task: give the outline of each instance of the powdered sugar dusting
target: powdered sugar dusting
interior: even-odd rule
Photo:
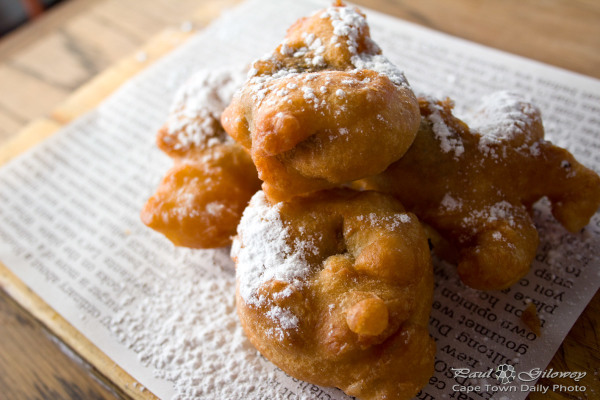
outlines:
[[[258,75],[258,70],[254,68],[249,70],[247,85],[253,101],[260,104],[272,90],[272,81],[284,78],[289,78],[299,74],[308,74],[309,79],[312,72],[322,71],[328,67],[324,56],[328,47],[338,47],[343,46],[348,49],[351,56],[352,71],[368,69],[388,77],[394,84],[408,88],[409,85],[402,71],[384,56],[379,54],[381,50],[373,40],[365,37],[366,51],[357,52],[359,45],[358,40],[367,28],[367,23],[365,18],[357,9],[349,7],[330,7],[321,13],[320,17],[330,21],[333,29],[333,34],[329,43],[325,43],[313,33],[302,32],[301,36],[305,46],[293,48],[286,38],[280,43],[279,50],[260,59],[262,61],[268,61],[278,64],[277,58],[281,56],[297,58],[302,67],[290,68],[281,67],[274,73]],[[277,94],[285,100],[285,96],[290,93],[279,90]],[[319,93],[327,93],[327,88],[323,86],[319,88]],[[312,95],[305,92],[305,99],[313,99]],[[294,83],[294,87],[287,87],[290,91],[299,88]],[[343,96],[338,93],[339,98]],[[315,106],[319,104],[315,101]]]
[[[275,306],[270,308],[270,310],[265,314],[272,319],[278,321],[280,326],[284,329],[292,329],[298,326],[298,319],[290,310],[281,308],[280,306]]]
[[[193,255],[176,263],[177,267],[169,270],[169,278],[156,283],[152,296],[144,297],[137,306],[117,314],[107,324],[112,332],[119,340],[137,353],[140,360],[146,365],[154,369],[154,376],[173,382],[175,390],[174,400],[193,399],[210,399],[259,398],[275,394],[261,393],[269,389],[257,386],[258,382],[276,378],[277,371],[260,357],[246,337],[237,319],[235,303],[235,278],[232,264],[225,251],[197,251]]]
[[[443,119],[440,112],[442,110],[441,106],[436,104],[432,101],[430,101],[432,112],[426,117],[432,124],[433,133],[439,142],[441,150],[445,153],[453,152],[456,157],[460,157],[465,151],[463,142],[461,138],[449,128]]]
[[[289,231],[281,219],[279,213],[281,203],[274,205],[269,204],[264,193],[260,191],[254,195],[245,211],[238,227],[238,235],[234,240],[231,252],[232,256],[236,261],[240,295],[247,305],[263,306],[267,303],[267,299],[259,293],[260,287],[266,283],[273,280],[284,282],[299,288],[303,287],[306,279],[311,272],[310,266],[306,261],[306,255],[314,252],[314,247],[310,240],[292,242]],[[289,329],[297,326],[298,321],[291,311],[278,308],[269,309],[267,314],[284,329]]]
[[[372,227],[377,227],[385,229],[389,231],[393,231],[399,228],[403,224],[409,223],[413,220],[409,214],[405,213],[399,213],[391,215],[381,216],[374,213],[370,213],[366,215],[359,215],[356,219]]]
[[[503,200],[496,203],[482,210],[472,210],[469,216],[464,217],[462,224],[464,228],[477,225],[477,220],[484,219],[489,223],[500,221],[506,222],[510,227],[515,228],[518,226],[514,218],[515,210],[514,211],[515,206],[508,202]]]
[[[230,102],[235,92],[242,84],[245,78],[244,73],[241,69],[207,69],[198,71],[182,86],[176,94],[167,123],[168,135],[163,139],[167,142],[174,142],[173,148],[177,150],[185,150],[195,146],[201,146],[210,147],[218,143],[230,140],[221,127],[219,121],[222,112]]]

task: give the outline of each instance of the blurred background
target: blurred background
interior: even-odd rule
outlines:
[[[37,17],[50,7],[64,0],[0,0],[0,36],[1,36],[14,29],[29,20]]]

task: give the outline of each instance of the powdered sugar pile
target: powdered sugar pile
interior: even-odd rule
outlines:
[[[174,382],[176,399],[228,399],[261,398],[269,394],[257,392],[259,383],[274,379],[276,370],[265,362],[246,338],[237,318],[234,295],[235,291],[234,267],[225,251],[207,251],[197,250],[175,263],[176,267],[170,268],[168,279],[156,283],[155,295],[146,297],[137,305],[114,316],[109,327],[119,340],[138,353],[140,360],[154,369],[154,376]],[[269,385],[262,384],[261,390],[268,390]]]
[[[403,72],[394,64],[389,61],[386,57],[380,54],[374,55],[361,53],[361,54],[352,57],[351,61],[357,69],[365,69],[372,70],[387,77],[395,84],[399,86],[410,87]]]
[[[324,19],[329,18],[333,29],[333,36],[330,41],[330,45],[337,46],[339,47],[341,44],[340,40],[346,39],[345,41],[349,51],[356,55],[358,48],[357,38],[358,39],[362,30],[363,31],[368,27],[364,16],[352,8],[346,7],[329,7],[319,16]]]
[[[524,140],[518,143],[511,143],[517,150],[526,152],[532,156],[538,156],[540,152],[540,142],[543,138],[541,129],[534,129],[535,125],[541,125],[540,110],[522,95],[507,91],[498,91],[482,98],[475,109],[467,110],[463,118],[472,132],[481,134],[478,148],[483,154],[495,158],[499,157],[494,147],[514,140],[521,136]],[[460,157],[465,151],[464,145],[460,136],[452,131],[444,121],[440,112],[443,108],[426,94],[422,96],[430,99],[431,114],[426,117],[432,124],[433,133],[439,142],[441,150],[446,153],[453,152],[456,157]]]
[[[534,132],[531,128],[534,123],[541,123],[540,111],[529,101],[523,96],[519,94],[507,91],[498,91],[482,98],[478,107],[464,117],[468,121],[472,131],[480,133],[482,136],[479,143],[479,149],[486,153],[492,151],[491,146],[503,142],[510,141],[519,136],[525,134],[531,134]],[[527,143],[533,141],[539,138],[532,137],[527,139]]]
[[[401,70],[384,56],[376,53],[380,52],[378,45],[370,38],[366,38],[366,43],[369,50],[365,53],[358,53],[358,44],[357,40],[367,27],[366,18],[359,12],[355,9],[350,7],[330,7],[321,14],[321,18],[326,18],[330,19],[333,29],[333,35],[330,45],[336,46],[340,46],[344,39],[350,53],[353,54],[351,61],[355,68],[372,70],[386,76],[397,85],[408,87],[408,83],[404,75]]]
[[[315,37],[314,33],[308,34],[304,31],[301,36],[304,40],[306,46],[296,50],[288,46],[287,39],[284,39],[281,43],[280,54],[297,58],[303,57],[308,65],[316,67],[325,66],[325,61],[322,55],[325,52],[326,48],[322,43],[321,39]],[[312,60],[306,57],[312,55]]]
[[[234,240],[232,247],[231,254],[237,261],[237,272],[239,284],[239,292],[243,300],[249,305],[262,306],[268,301],[258,293],[260,286],[272,280],[285,282],[300,289],[305,283],[305,279],[311,274],[311,267],[306,261],[306,254],[315,253],[316,249],[310,240],[298,240],[291,242],[290,234],[279,215],[281,203],[274,205],[269,204],[264,193],[260,191],[254,195],[245,211],[238,227],[238,236]],[[283,329],[290,329],[297,327],[298,321],[291,311],[275,306],[266,313]],[[285,296],[291,294],[289,287],[278,295]]]
[[[175,142],[173,147],[178,150],[186,150],[193,146],[203,146],[210,147],[215,144],[230,140],[220,126],[220,115],[230,102],[236,90],[242,85],[245,78],[244,73],[241,69],[211,69],[209,70],[201,70],[196,73],[180,88],[175,97],[167,123],[168,135],[163,139],[167,142],[171,141]]]
[[[463,204],[461,200],[456,199],[448,193],[446,193],[439,205],[448,211],[454,211],[459,210],[462,208]]]

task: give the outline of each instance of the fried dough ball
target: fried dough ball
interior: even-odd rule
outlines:
[[[173,168],[169,170],[155,193],[147,202],[141,214],[142,221],[151,228],[162,233],[176,245],[193,248],[214,248],[228,246],[243,212],[250,198],[260,187],[256,171],[248,154],[238,146],[231,144],[214,147],[211,151],[210,157],[202,158],[187,158],[182,162],[177,162]]]
[[[545,195],[551,202],[553,215],[569,231],[576,232],[587,224],[600,205],[600,179],[596,173],[578,163],[568,151],[544,140],[544,132],[539,110],[520,96],[507,92],[498,92],[483,100],[480,108],[474,115],[471,130],[465,123],[453,116],[451,101],[419,100],[422,117],[421,125],[414,143],[404,157],[392,165],[383,174],[363,180],[360,186],[392,194],[458,250],[458,272],[463,282],[474,288],[491,290],[505,288],[516,282],[528,272],[538,244],[538,235],[529,212],[532,205]]]
[[[215,248],[229,245],[243,211],[251,197],[260,187],[256,169],[248,153],[228,136],[220,125],[220,115],[236,89],[242,84],[243,76],[242,71],[224,70],[202,70],[189,80],[178,93],[167,122],[160,130],[157,136],[157,143],[160,149],[174,159],[174,165],[163,179],[156,192],[146,203],[141,213],[141,219],[147,225],[163,234],[176,245],[194,248]]]
[[[348,394],[363,399],[410,399],[425,385],[433,372],[435,345],[428,333],[428,320],[433,296],[433,275],[427,239],[416,217],[406,211],[393,197],[375,192],[338,189],[295,198],[291,201],[272,204],[261,190],[253,197],[241,220],[232,249],[232,256],[236,263],[237,291],[237,311],[248,338],[262,354],[290,375],[318,385],[338,387]]]
[[[379,173],[404,154],[414,139],[420,119],[417,101],[403,74],[381,54],[379,47],[371,40],[365,16],[355,8],[333,6],[298,21],[289,28],[286,38],[269,56],[254,62],[246,83],[223,114],[222,121],[225,130],[239,143],[249,151],[263,181],[263,189],[272,201],[287,200],[294,196],[337,186],[342,183]]]

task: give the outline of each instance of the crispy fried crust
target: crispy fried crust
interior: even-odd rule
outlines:
[[[292,376],[320,385],[338,387],[348,394],[364,399],[410,399],[425,385],[433,372],[435,345],[428,333],[428,323],[433,291],[433,278],[427,239],[415,216],[406,212],[393,198],[379,193],[338,190],[323,192],[270,206],[261,191],[254,197],[240,224],[232,253],[237,265],[237,304],[239,316],[248,338],[262,354]],[[260,242],[258,234],[275,241],[284,239],[286,245],[274,244],[286,256],[272,265],[273,269],[294,259],[294,268],[307,268],[305,274],[291,278],[289,272],[272,275],[267,254],[257,257],[261,249],[249,248]],[[279,221],[280,231],[255,230],[264,220]],[[257,274],[265,264],[267,269]],[[268,250],[272,244],[263,244]]]
[[[163,234],[175,245],[193,248],[215,248],[228,246],[236,232],[236,227],[249,200],[260,187],[255,167],[246,151],[235,143],[213,146],[209,151],[181,159],[168,171],[154,194],[146,203],[141,213],[141,219],[149,227]]]
[[[480,111],[479,117],[493,124],[472,130],[462,121],[453,116],[451,101],[419,100],[422,117],[421,125],[414,143],[404,157],[389,167],[383,174],[361,181],[360,186],[393,194],[409,209],[458,249],[458,273],[467,285],[480,289],[500,289],[510,286],[527,273],[535,255],[538,242],[537,232],[528,210],[536,201],[545,196],[551,201],[553,214],[564,227],[573,232],[580,230],[587,224],[600,205],[600,179],[596,173],[578,163],[569,152],[544,140],[544,132],[539,111],[528,102],[512,94],[500,93],[496,103],[502,107],[489,106]]]
[[[419,124],[419,115],[417,102],[402,73],[381,55],[381,51],[371,39],[364,15],[357,10],[345,7],[332,7],[299,20],[288,31],[286,38],[269,57],[254,62],[249,79],[222,115],[224,129],[239,143],[249,151],[263,181],[263,189],[273,201],[287,200],[294,196],[337,186],[342,183],[379,173],[404,154],[412,142]]]

